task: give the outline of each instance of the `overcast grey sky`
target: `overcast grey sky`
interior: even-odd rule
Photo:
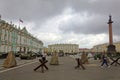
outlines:
[[[112,16],[112,20],[114,21],[113,26],[113,28],[114,42],[120,40],[120,9],[119,11],[120,5],[120,0],[0,0],[0,13],[2,17],[2,19],[8,21],[8,22],[12,21],[14,24],[18,25],[19,19],[20,17],[23,21],[22,25],[21,23],[21,28],[25,26],[29,32],[44,42],[44,46],[46,46],[50,44],[63,43],[68,43],[79,44],[79,47],[82,48],[92,48],[94,45],[106,43],[108,42],[108,25],[107,23],[109,18],[109,14],[113,15]]]

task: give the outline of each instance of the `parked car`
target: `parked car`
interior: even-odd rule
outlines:
[[[59,57],[63,57],[64,55],[64,53],[59,53],[59,55],[58,53]]]

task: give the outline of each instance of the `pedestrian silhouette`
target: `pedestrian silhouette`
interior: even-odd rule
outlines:
[[[102,62],[101,67],[103,68],[104,65],[108,66],[106,67],[110,67],[108,64],[108,60],[107,55],[103,54],[102,57]]]
[[[80,55],[78,54],[74,56],[76,57],[75,58],[77,62],[77,66],[75,66],[75,70],[76,69],[81,67],[84,71],[85,70],[85,66],[84,68],[81,58],[80,60]]]

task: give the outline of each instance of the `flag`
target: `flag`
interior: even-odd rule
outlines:
[[[20,22],[23,23],[23,20],[19,19]]]

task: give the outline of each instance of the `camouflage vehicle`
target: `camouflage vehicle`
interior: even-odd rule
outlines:
[[[0,58],[6,58],[8,54],[9,53],[1,52],[0,53]]]
[[[19,57],[22,59],[35,59],[36,58],[36,54],[35,53],[30,51],[31,52],[23,53],[25,52],[20,53]]]
[[[18,52],[15,53],[15,57],[19,57],[21,53],[25,53],[23,52],[18,51]]]

